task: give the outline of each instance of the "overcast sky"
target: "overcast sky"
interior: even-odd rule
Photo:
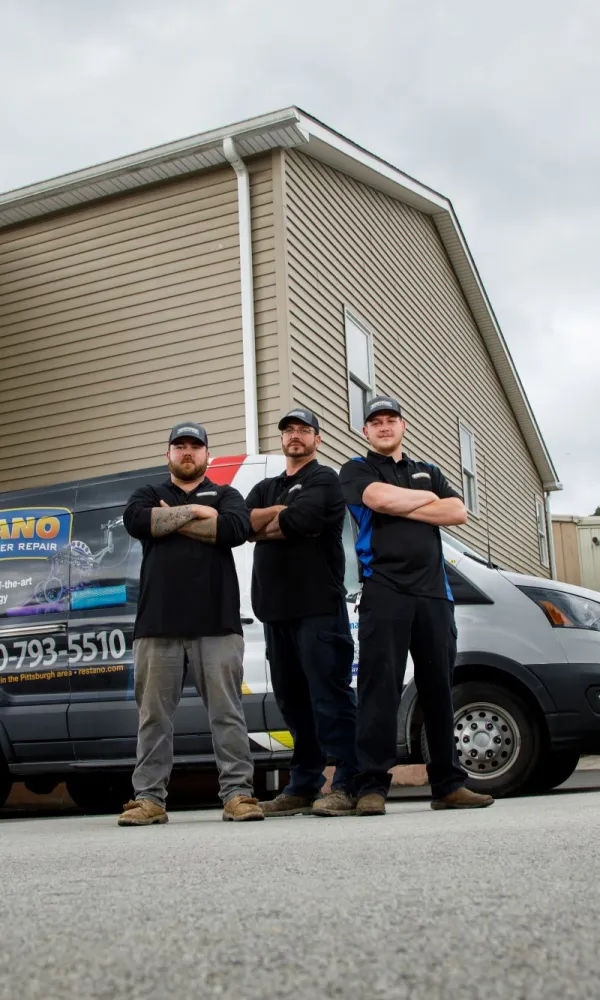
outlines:
[[[600,175],[600,3],[596,0],[509,0],[494,3],[470,0],[189,0],[0,0],[0,190],[10,189],[265,112],[294,104],[451,198],[565,489],[552,497],[556,512],[590,514],[600,503],[600,201],[597,188]]]

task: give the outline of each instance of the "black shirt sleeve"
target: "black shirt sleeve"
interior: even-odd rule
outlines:
[[[250,512],[256,508],[263,508],[269,505],[265,504],[263,495],[264,491],[264,481],[256,484],[255,485],[248,494],[245,500],[247,509]]]
[[[279,525],[284,536],[289,539],[320,534],[329,527],[343,519],[345,507],[342,493],[338,477],[334,471],[325,467],[321,467],[311,475],[309,479],[290,501],[288,506],[279,514]]]
[[[463,499],[461,495],[453,488],[437,466],[432,466],[432,491],[441,499],[454,498]]]
[[[227,485],[219,498],[217,524],[217,530],[216,545],[220,548],[232,548],[243,544],[248,538],[250,531],[250,520],[247,506],[241,494],[233,487]]]
[[[339,479],[344,500],[349,507],[363,504],[362,497],[366,487],[381,480],[368,463],[358,460],[350,460],[341,467]]]
[[[158,506],[152,487],[141,487],[133,493],[128,502],[123,515],[124,526],[129,534],[133,537],[141,540],[151,538],[151,512],[154,506]]]

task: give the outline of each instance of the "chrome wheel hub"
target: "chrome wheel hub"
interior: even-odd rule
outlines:
[[[521,745],[521,735],[517,724],[508,711],[487,703],[474,703],[463,707],[455,713],[455,743],[461,765],[476,778],[484,779],[504,773],[511,767],[518,755]]]

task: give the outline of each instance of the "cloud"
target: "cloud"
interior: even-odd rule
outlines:
[[[595,0],[506,0],[501,4],[483,4],[478,0],[411,2],[404,0],[303,0],[302,4],[260,0],[106,0],[101,4],[84,4],[75,0],[30,0],[26,5],[10,0],[4,4],[0,48],[1,126],[0,189],[12,188],[294,103],[452,199],[565,488],[553,501],[553,509],[585,514],[600,504],[600,462],[596,460],[600,405],[597,384],[600,301],[597,272],[600,207],[595,186],[600,169],[600,130],[597,126],[596,95],[600,89],[597,42],[600,32],[600,7]]]

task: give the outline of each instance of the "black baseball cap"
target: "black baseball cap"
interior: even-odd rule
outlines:
[[[365,407],[364,417],[365,423],[374,415],[381,412],[390,412],[402,417],[402,413],[398,401],[389,396],[376,396],[369,400]]]
[[[178,424],[172,428],[169,438],[169,446],[179,438],[188,437],[196,439],[206,446],[208,446],[208,440],[205,428],[201,425],[194,422],[187,421]]]
[[[306,408],[299,407],[291,410],[283,416],[279,422],[278,428],[281,432],[289,422],[295,420],[299,421],[314,428],[315,432],[319,434],[319,423],[318,419],[314,413]]]

